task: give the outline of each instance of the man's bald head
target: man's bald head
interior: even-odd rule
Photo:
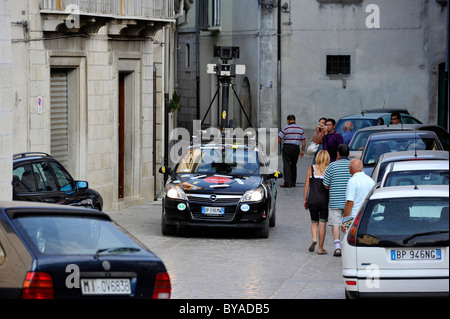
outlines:
[[[358,172],[361,172],[363,168],[363,165],[360,159],[352,159],[350,162],[350,172],[352,175]]]

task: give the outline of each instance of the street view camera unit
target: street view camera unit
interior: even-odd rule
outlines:
[[[225,128],[231,127],[230,122],[228,119],[229,89],[232,89],[250,125],[252,125],[233,86],[232,79],[237,75],[244,75],[246,70],[245,65],[230,64],[229,61],[233,59],[238,59],[240,52],[239,47],[229,46],[214,46],[214,57],[220,59],[222,63],[217,63],[207,64],[207,73],[217,75],[219,82],[219,86],[201,123],[203,125],[205,119],[215,99],[218,94],[220,89],[222,89],[222,100],[220,116],[220,121],[221,131],[224,132]]]
[[[238,59],[239,57],[240,51],[239,47],[231,46],[214,46],[214,57],[221,59],[223,63],[221,64],[207,64],[207,74],[215,74],[219,76],[219,78],[228,77],[233,77],[237,75],[241,75],[245,74],[245,65],[228,64],[228,61],[232,59]]]

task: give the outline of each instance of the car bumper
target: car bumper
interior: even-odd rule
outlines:
[[[202,213],[202,207],[213,206],[208,203],[203,203],[184,201],[173,200],[165,198],[163,205],[163,221],[168,225],[194,226],[211,227],[249,228],[262,228],[269,217],[267,211],[267,206],[265,201],[254,203],[214,203],[214,207],[224,207],[224,214],[220,216],[209,216]]]
[[[448,284],[449,280],[448,274],[448,270],[442,269],[437,269],[415,270],[416,276],[411,276],[412,271],[389,271],[389,275],[382,271],[379,273],[374,272],[370,275],[364,278],[356,276],[355,269],[347,269],[343,268],[343,276],[346,293],[349,298],[374,298],[379,297],[383,298],[400,297],[406,298],[413,297],[422,297],[426,298],[439,297],[449,297],[449,288]]]

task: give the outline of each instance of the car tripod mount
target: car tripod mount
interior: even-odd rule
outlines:
[[[205,115],[202,120],[201,125],[203,125],[204,121],[210,110],[216,98],[219,94],[220,89],[222,89],[222,107],[220,119],[220,130],[224,135],[225,129],[230,127],[230,120],[229,122],[228,117],[230,86],[233,91],[236,98],[251,128],[252,124],[234,88],[233,79],[236,75],[241,75],[245,74],[245,65],[229,64],[230,60],[239,58],[240,51],[239,47],[219,46],[214,46],[214,57],[219,58],[222,63],[212,64],[207,64],[207,74],[215,74],[218,76],[219,84],[217,89]]]

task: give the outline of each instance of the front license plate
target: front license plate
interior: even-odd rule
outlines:
[[[81,279],[81,289],[83,295],[124,295],[131,294],[131,288],[129,279],[118,279],[105,278],[103,279]]]
[[[202,207],[202,213],[203,215],[212,216],[223,216],[225,213],[225,208],[223,207]]]
[[[391,250],[391,260],[395,261],[404,260],[441,260],[442,258],[441,249],[412,249],[408,250],[407,249],[403,250]]]

